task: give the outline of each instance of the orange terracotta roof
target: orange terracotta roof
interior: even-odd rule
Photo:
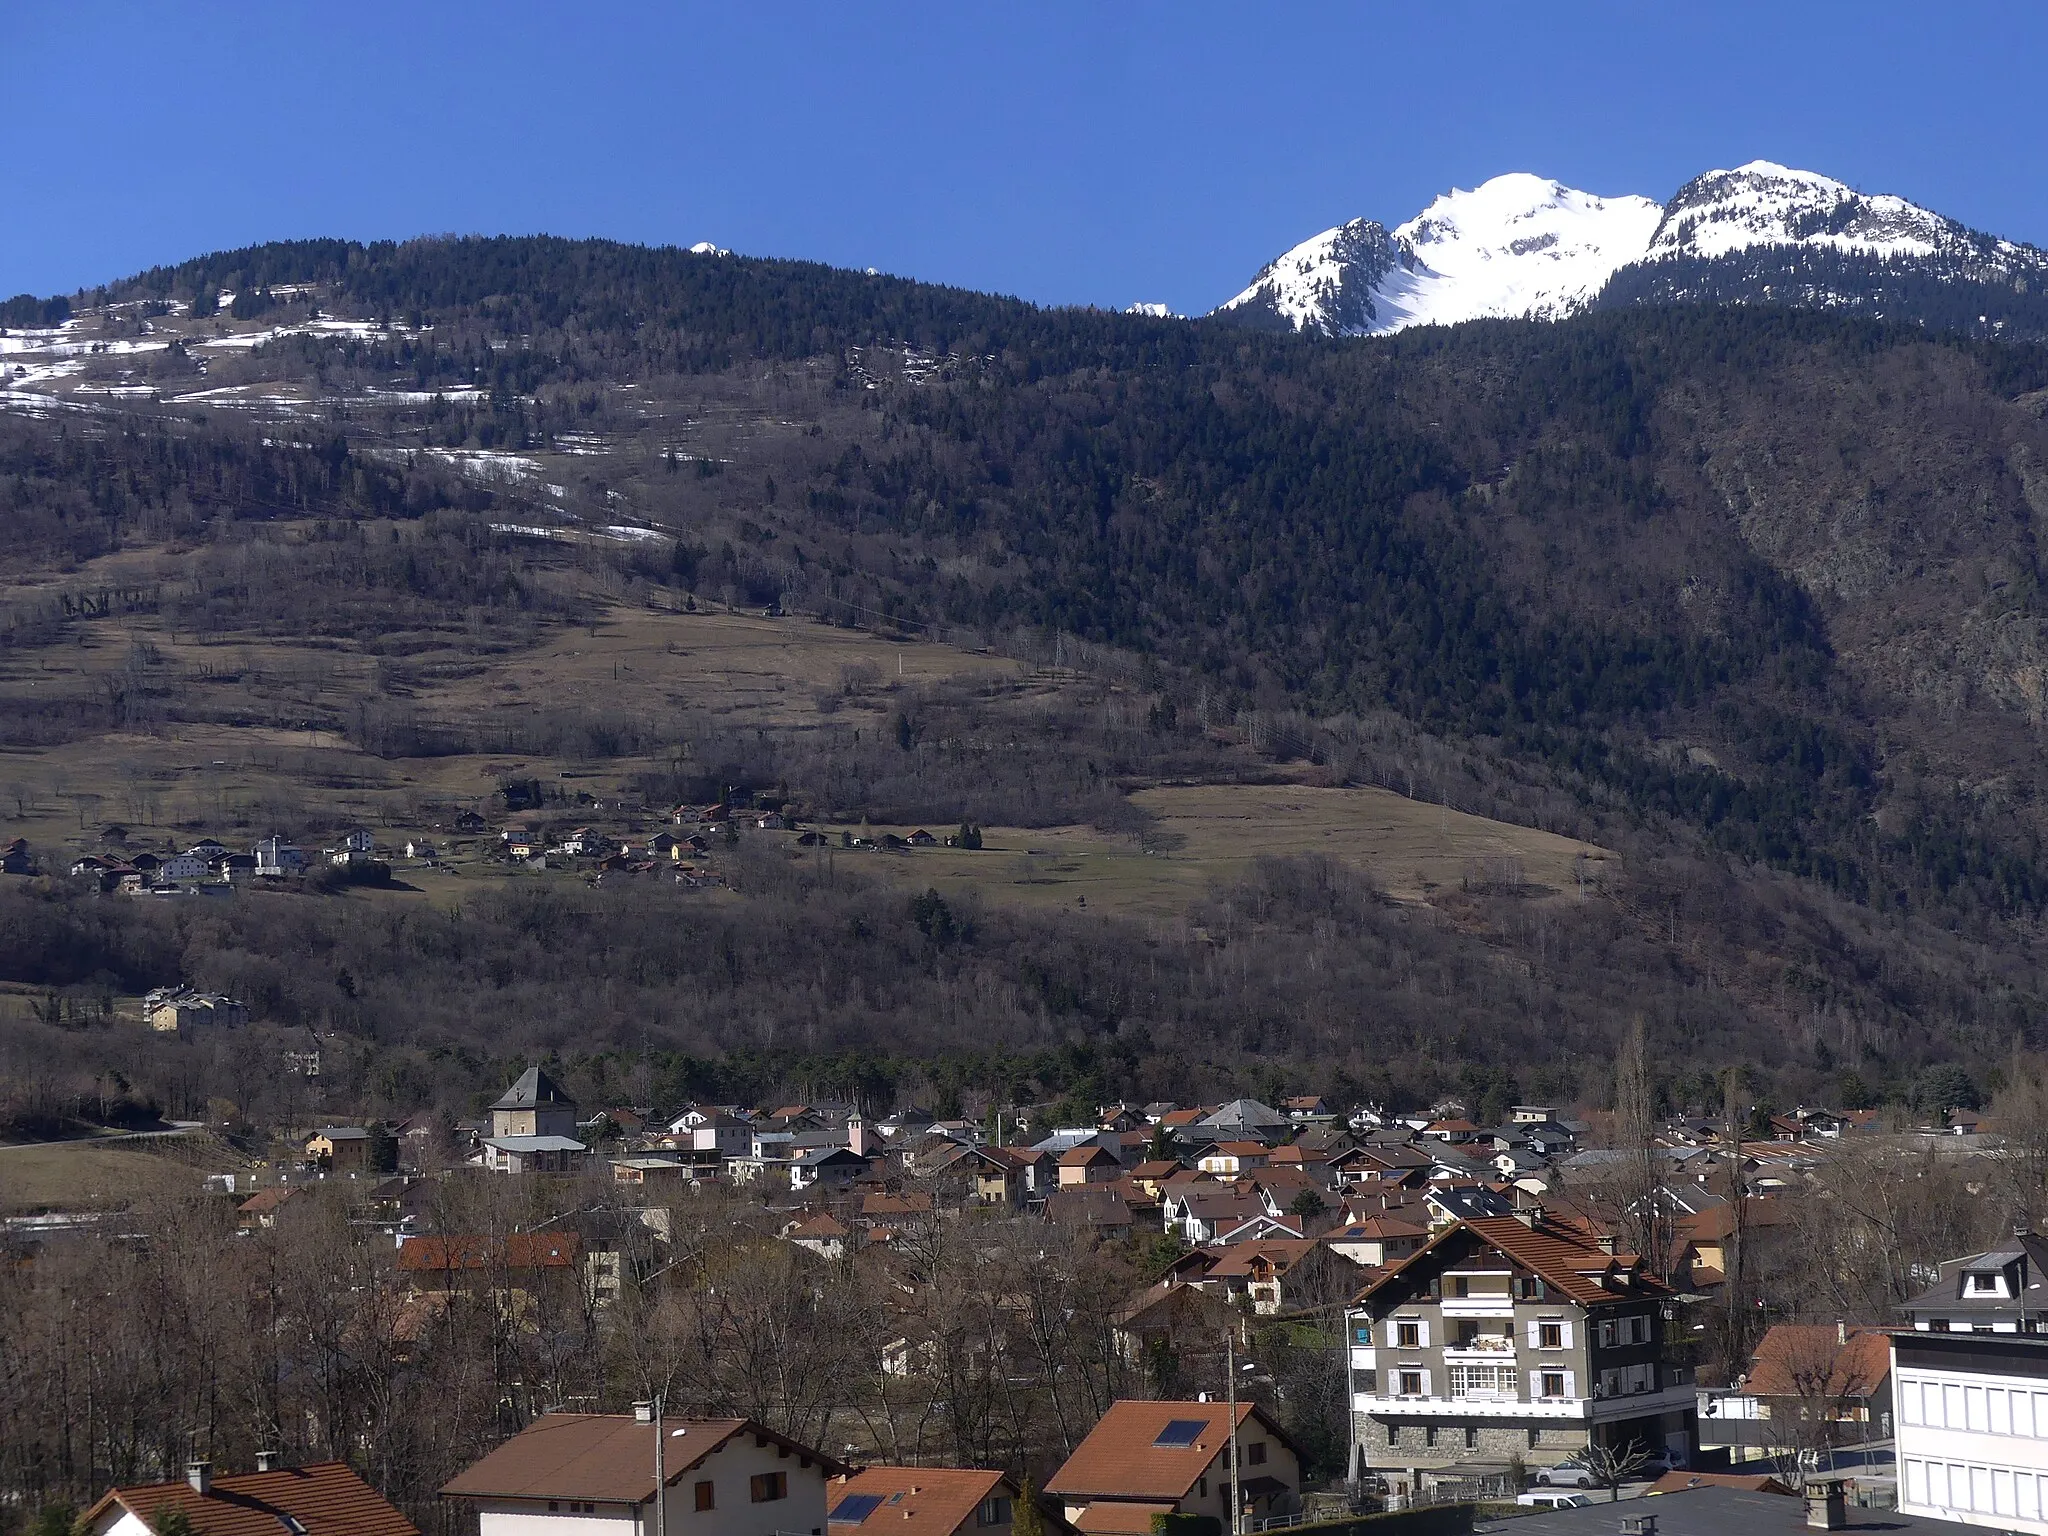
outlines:
[[[530,1233],[504,1236],[421,1236],[408,1239],[398,1250],[397,1268],[404,1272],[474,1271],[495,1268],[522,1270],[574,1267],[580,1256],[581,1238],[574,1233]]]
[[[1846,1342],[1840,1342],[1836,1325],[1775,1324],[1758,1343],[1749,1373],[1742,1379],[1745,1392],[1757,1397],[1798,1397],[1818,1395],[1840,1398],[1859,1398],[1871,1395],[1890,1372],[1890,1339],[1885,1333],[1852,1325]]]
[[[216,1477],[204,1496],[185,1481],[112,1488],[90,1509],[80,1523],[87,1531],[102,1531],[124,1511],[151,1525],[165,1508],[178,1510],[188,1519],[196,1536],[277,1536],[295,1523],[309,1536],[419,1536],[417,1528],[342,1462],[324,1462],[296,1468]]]
[[[1046,1491],[1073,1502],[1083,1498],[1179,1500],[1187,1495],[1227,1445],[1231,1420],[1225,1403],[1118,1400],[1109,1409],[1064,1464],[1045,1484]],[[1160,1446],[1155,1442],[1173,1421],[1193,1421],[1202,1427],[1187,1446]],[[1253,1403],[1237,1405],[1237,1422],[1241,1429],[1254,1415],[1274,1437],[1292,1445]]]
[[[237,1207],[239,1215],[260,1215],[273,1213],[287,1201],[301,1193],[298,1187],[276,1186],[255,1193]]]
[[[1095,1163],[1116,1161],[1115,1155],[1101,1145],[1086,1145],[1072,1148],[1060,1155],[1057,1162],[1063,1167],[1085,1167]]]
[[[826,1496],[828,1518],[849,1496],[876,1495],[883,1501],[866,1511],[861,1520],[830,1518],[833,1532],[851,1532],[866,1524],[899,1536],[946,1536],[972,1525],[982,1501],[999,1494],[1015,1497],[1015,1491],[999,1471],[955,1468],[879,1466],[830,1480]]]
[[[632,1415],[547,1413],[462,1472],[440,1489],[442,1496],[521,1499],[569,1499],[629,1503],[650,1500],[654,1490],[652,1459],[654,1425],[638,1423]],[[662,1430],[667,1433],[667,1480],[672,1485],[733,1437],[748,1433],[823,1465],[828,1476],[844,1470],[835,1460],[746,1419],[696,1419],[664,1417]]]
[[[1150,1536],[1153,1516],[1174,1513],[1174,1502],[1127,1501],[1113,1500],[1092,1503],[1082,1509],[1072,1523],[1086,1536]]]

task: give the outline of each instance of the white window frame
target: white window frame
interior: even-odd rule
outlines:
[[[1529,1376],[1531,1401],[1547,1401],[1574,1400],[1577,1396],[1575,1374],[1572,1370],[1552,1367],[1531,1370]],[[1547,1375],[1555,1375],[1561,1378],[1563,1390],[1561,1395],[1546,1395],[1543,1390],[1543,1378]]]
[[[1573,1324],[1569,1319],[1560,1317],[1540,1317],[1529,1321],[1527,1327],[1528,1348],[1539,1350],[1547,1349],[1542,1343],[1542,1327],[1554,1326],[1560,1329],[1559,1342],[1555,1349],[1570,1349],[1573,1345]]]
[[[1392,1374],[1396,1397],[1414,1397],[1427,1398],[1431,1396],[1430,1372],[1427,1368],[1409,1365],[1396,1367]],[[1419,1378],[1420,1392],[1410,1393],[1401,1390],[1408,1375],[1413,1375]]]
[[[1392,1320],[1395,1328],[1394,1339],[1396,1348],[1430,1348],[1430,1334],[1429,1323],[1426,1318],[1397,1316]],[[1403,1340],[1402,1328],[1412,1325],[1418,1330],[1416,1340],[1412,1344]]]

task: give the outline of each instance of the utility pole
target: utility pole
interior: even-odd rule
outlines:
[[[665,1467],[665,1433],[663,1419],[664,1395],[658,1394],[650,1400],[636,1403],[634,1407],[636,1421],[652,1424],[654,1432],[654,1536],[666,1536],[665,1499],[666,1478]]]
[[[1243,1536],[1243,1530],[1238,1431],[1238,1416],[1236,1410],[1234,1343],[1235,1323],[1234,1318],[1226,1327],[1226,1380],[1229,1435],[1228,1442],[1231,1510],[1230,1527],[1231,1536]]]

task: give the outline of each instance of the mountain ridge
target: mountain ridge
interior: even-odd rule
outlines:
[[[1893,194],[1863,194],[1825,175],[1760,160],[1694,177],[1662,204],[1641,196],[1601,197],[1518,171],[1442,194],[1419,214],[1390,231],[1376,220],[1354,219],[1290,248],[1211,314],[1243,325],[1330,335],[1385,334],[1421,324],[1453,324],[1480,318],[1553,319],[1614,304],[1683,302],[1784,304],[1844,310],[2015,337],[2048,336],[2048,251],[1985,233]],[[1946,295],[1916,292],[1927,283],[1940,284]]]

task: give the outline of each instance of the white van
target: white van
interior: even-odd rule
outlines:
[[[1516,1502],[1521,1506],[1549,1509],[1588,1507],[1594,1502],[1587,1494],[1581,1492],[1558,1490],[1543,1490],[1523,1493],[1518,1496]]]

